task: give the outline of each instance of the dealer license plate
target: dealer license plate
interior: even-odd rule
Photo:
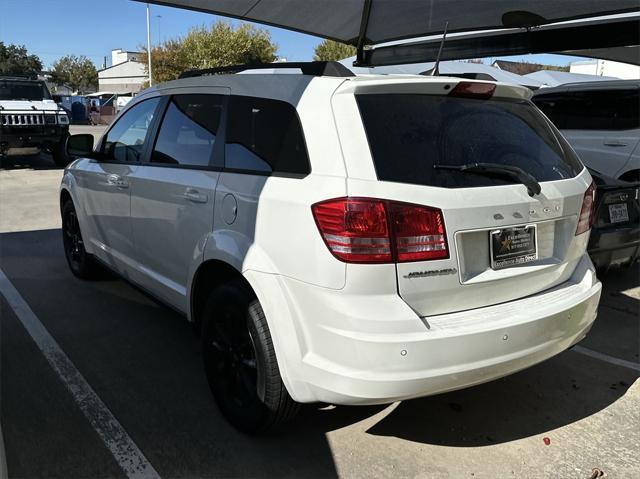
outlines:
[[[625,222],[629,221],[629,217],[628,213],[627,204],[622,202],[621,204],[613,204],[609,205],[609,210],[610,222],[612,223]]]
[[[491,267],[496,270],[527,263],[537,259],[537,250],[536,225],[529,225],[521,227],[506,228],[498,230],[490,231]]]

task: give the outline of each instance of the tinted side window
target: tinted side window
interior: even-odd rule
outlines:
[[[222,105],[222,97],[218,95],[197,95],[177,95],[172,97],[165,113],[151,158],[151,162],[179,165],[209,166],[212,155],[221,117]]]
[[[227,122],[225,156],[225,167],[253,171],[298,174],[309,174],[310,168],[303,133],[297,113],[293,106],[285,102],[275,100],[238,96],[231,96],[229,103]]]
[[[585,91],[580,91],[557,94],[541,95],[534,97],[533,101],[552,121],[560,129],[573,130],[623,130],[640,128],[640,97],[639,90]]]
[[[123,162],[137,162],[141,160],[146,136],[160,99],[158,98],[153,98],[141,102],[134,106],[124,113],[108,132],[103,143],[102,151],[107,160]]]

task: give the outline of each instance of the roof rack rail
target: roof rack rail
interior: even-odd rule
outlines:
[[[300,69],[303,75],[341,77],[350,77],[355,76],[354,73],[342,64],[335,61],[313,61],[311,62],[288,62],[247,64],[186,71],[181,74],[179,78],[187,78],[200,76],[221,74],[228,73],[237,73],[248,70],[273,69]]]
[[[0,79],[5,80],[38,80],[37,75],[28,75],[8,74],[2,74],[1,76],[0,74]]]

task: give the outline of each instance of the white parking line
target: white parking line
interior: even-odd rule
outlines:
[[[579,353],[619,366],[624,367],[640,372],[640,363],[636,363],[631,361],[624,360],[595,351],[579,346],[575,346],[572,350]]]
[[[159,475],[118,421],[76,368],[55,340],[49,333],[0,268],[0,292],[5,298],[16,315],[58,375],[73,397],[78,406],[122,469],[129,478],[159,478]]]

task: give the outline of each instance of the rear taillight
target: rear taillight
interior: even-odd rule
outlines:
[[[319,230],[327,246],[334,256],[343,261],[353,263],[385,263],[419,261],[448,258],[448,251],[443,216],[441,210],[429,207],[385,200],[365,198],[340,198],[317,203],[312,206],[312,211]]]
[[[575,234],[576,236],[588,231],[591,227],[593,223],[593,211],[595,204],[595,200],[596,188],[595,183],[591,183],[584,195],[580,213]]]

